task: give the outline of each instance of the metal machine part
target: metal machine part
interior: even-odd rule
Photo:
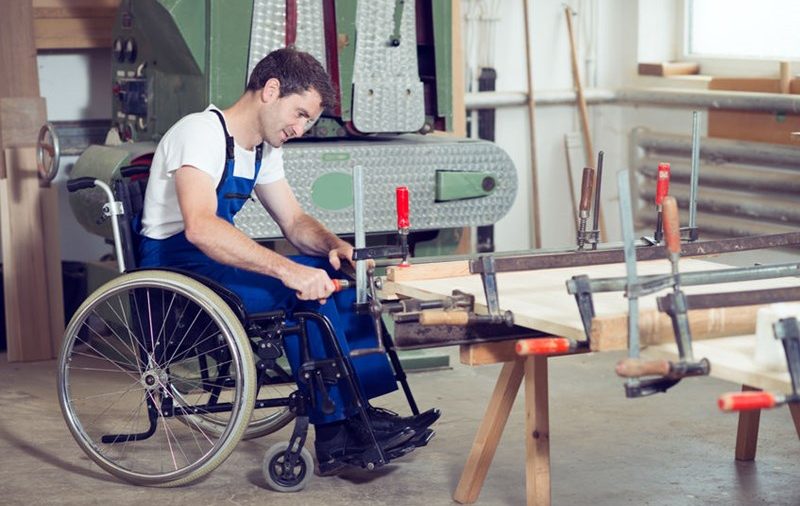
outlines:
[[[313,0],[253,0],[233,3],[221,0],[204,0],[199,8],[196,2],[177,0],[122,0],[113,32],[112,63],[113,122],[123,141],[139,142],[159,139],[171,125],[186,114],[204,109],[209,102],[226,108],[239,97],[253,68],[268,52],[291,45],[316,57],[327,69],[339,94],[339,105],[326,113],[309,135],[313,137],[344,137],[369,133],[407,133],[420,131],[426,123],[438,130],[452,130],[452,57],[445,47],[451,43],[451,9],[442,5],[390,0],[340,2]]]
[[[352,165],[364,166],[365,233],[396,231],[396,213],[393,199],[396,186],[408,186],[414,218],[414,229],[419,231],[480,225],[495,223],[507,213],[516,195],[516,172],[512,162],[504,151],[492,143],[484,141],[415,135],[366,141],[330,142],[290,142],[283,148],[286,176],[303,208],[337,234],[351,234],[354,230],[353,214]],[[112,180],[118,178],[119,168],[129,165],[143,154],[152,153],[156,147],[151,143],[126,143],[118,147],[90,146],[74,165],[71,177],[95,177],[110,184]],[[480,198],[467,191],[459,200],[451,190],[452,199],[437,202],[437,175],[439,171],[451,171],[457,169],[465,174],[480,173],[495,180],[493,190]],[[111,228],[100,213],[105,198],[93,189],[70,195],[70,204],[79,223],[91,232],[111,239]],[[251,237],[259,239],[282,238],[281,231],[259,203],[250,200],[236,216],[236,225]]]

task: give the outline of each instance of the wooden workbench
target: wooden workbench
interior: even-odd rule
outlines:
[[[461,362],[470,365],[504,363],[453,497],[458,503],[469,504],[477,500],[520,385],[525,379],[526,453],[526,496],[528,506],[550,504],[549,410],[548,389],[548,358],[540,356],[520,357],[514,353],[514,341],[461,345]],[[594,278],[625,276],[624,263],[594,266],[502,273],[497,274],[500,309],[514,312],[516,325],[552,335],[582,340],[585,335],[574,297],[567,293],[565,281],[576,275],[587,274]],[[440,298],[456,289],[476,295],[476,312],[487,312],[480,275],[465,276],[463,264],[420,266],[416,275],[413,267],[389,273],[384,292],[424,299]],[[620,292],[594,294],[596,320],[604,324],[592,327],[592,349],[597,351],[625,349],[627,341],[627,301]],[[753,333],[755,325],[755,307],[708,310],[700,320],[690,313],[691,328],[698,338],[708,338],[731,333],[731,328],[746,328],[745,332]],[[640,298],[642,343],[654,343],[673,339],[669,319],[656,311],[655,296]],[[800,285],[800,279],[781,279],[686,287],[688,294],[752,290]],[[666,260],[638,262],[638,275],[668,274],[671,268]],[[729,266],[697,259],[684,259],[680,265],[681,272],[721,269]],[[758,420],[745,415],[746,434],[741,441],[750,440],[757,432]],[[765,385],[749,379],[748,388]],[[702,356],[696,347],[696,356]]]

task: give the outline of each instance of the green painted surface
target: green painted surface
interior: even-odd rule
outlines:
[[[443,229],[439,230],[439,234],[434,239],[416,243],[415,250],[415,257],[439,257],[443,255],[451,255],[455,254],[457,248],[466,229],[462,228],[456,228],[454,229]]]
[[[450,358],[448,354],[437,350],[408,350],[408,351],[398,351],[398,357],[403,367],[406,372],[446,368],[450,368]]]
[[[446,128],[449,132],[454,130],[453,119],[453,82],[452,23],[452,7],[450,1],[441,1],[433,0],[432,6],[434,37],[436,72],[437,115],[445,118]]]
[[[343,122],[352,121],[352,84],[355,55],[356,33],[356,16],[357,0],[337,0],[335,4],[337,33],[339,42],[338,60],[339,64],[339,81],[341,93],[340,101],[341,107],[341,118]]]
[[[353,203],[353,180],[350,174],[335,172],[324,174],[313,182],[311,191],[312,201],[317,207],[328,210],[336,211],[352,207]]]
[[[162,0],[163,6],[170,12],[188,50],[195,63],[201,72],[205,72],[206,68],[206,30],[205,32],[206,9],[204,5],[203,6],[196,0]]]
[[[494,179],[490,174],[478,172],[452,171],[437,171],[436,176],[436,202],[458,200],[481,197],[491,194],[494,189],[494,183],[492,183],[488,191],[484,188],[484,181],[488,178]]]
[[[321,161],[326,162],[337,162],[346,161],[350,159],[350,154],[345,152],[336,152],[332,153],[324,153],[321,157]]]
[[[209,4],[208,53],[208,93],[209,101],[220,107],[225,108],[233,104],[243,92],[247,83],[247,68],[248,64],[250,31],[253,13],[252,1],[208,0]]]

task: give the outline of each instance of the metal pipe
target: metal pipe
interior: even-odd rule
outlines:
[[[712,158],[718,163],[730,161],[760,165],[773,165],[796,170],[798,157],[800,150],[796,147],[762,143],[746,142],[721,139],[705,138],[700,149],[700,154],[706,158]],[[691,151],[691,140],[685,136],[652,132],[639,128],[633,130],[632,144],[646,151],[654,151],[671,154],[682,154],[689,158]]]
[[[743,267],[711,271],[684,272],[680,274],[680,281],[682,286],[688,286],[738,282],[785,277],[800,276],[800,262],[783,264]],[[589,281],[591,293],[625,291],[628,286],[629,281],[627,277],[620,277],[616,278],[605,278],[593,279]],[[643,285],[666,277],[668,275],[648,275],[638,277],[639,284]],[[567,283],[568,291],[573,294],[576,288],[570,279]]]
[[[699,115],[698,111],[693,111],[692,118],[692,137],[691,160],[691,183],[689,211],[689,226],[692,230],[696,228],[697,191],[699,176],[699,150],[700,146],[699,133]]]
[[[720,110],[729,109],[756,111],[794,113],[800,112],[800,95],[712,90],[685,90],[670,88],[628,88],[619,90],[589,89],[583,91],[588,104],[619,104],[632,105],[651,104],[656,105]],[[497,107],[522,106],[527,104],[527,94],[523,91],[472,92],[465,94],[465,105],[468,110]],[[575,104],[577,95],[571,90],[547,90],[533,93],[537,105],[552,105]]]
[[[355,165],[353,169],[354,229],[354,240],[356,249],[365,248],[364,208],[363,169],[361,165]],[[360,304],[366,303],[367,295],[367,276],[366,269],[367,265],[365,260],[356,261],[356,288],[357,298],[356,302]]]

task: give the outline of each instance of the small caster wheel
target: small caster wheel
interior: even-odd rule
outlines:
[[[268,449],[263,460],[262,469],[263,476],[269,487],[275,491],[287,493],[299,491],[305,488],[313,473],[313,459],[309,451],[305,447],[301,450],[298,460],[293,463],[287,462],[286,452],[289,447],[289,442],[283,442],[274,445]]]

